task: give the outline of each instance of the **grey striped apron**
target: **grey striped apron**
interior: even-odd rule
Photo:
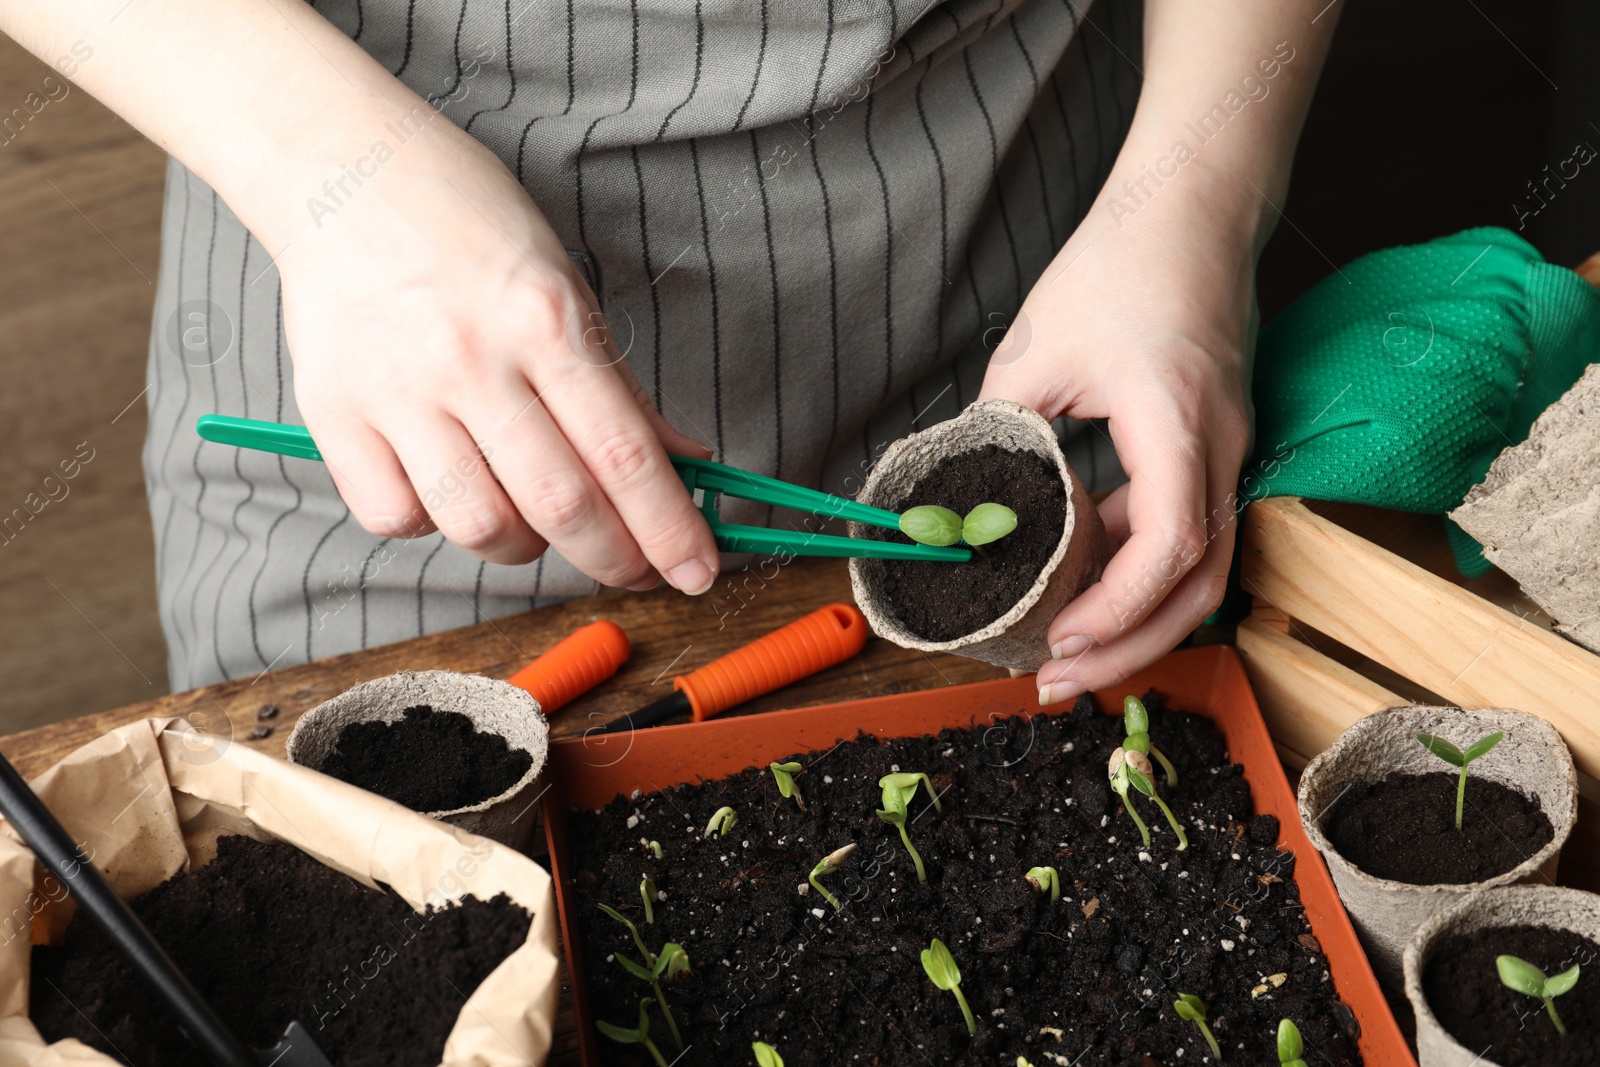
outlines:
[[[987,357],[1033,283],[1088,208],[1118,149],[1138,98],[1141,7],[1135,0],[769,0],[323,0],[318,9],[398,77],[494,151],[529,190],[591,283],[630,365],[669,421],[712,445],[719,460],[833,492],[849,492],[888,442],[952,415],[978,395]],[[370,536],[350,516],[321,465],[200,443],[192,425],[206,411],[298,423],[277,272],[267,254],[210,188],[174,160],[168,170],[160,277],[148,369],[150,429],[143,459],[157,538],[159,599],[175,690],[458,626],[595,590],[595,584],[553,553],[521,568],[485,564],[435,535],[407,542]],[[1116,467],[1104,438],[1093,432],[1073,436],[1073,464],[1090,479]],[[708,625],[736,606],[737,560],[705,599]],[[734,521],[769,522],[771,515],[731,508]]]

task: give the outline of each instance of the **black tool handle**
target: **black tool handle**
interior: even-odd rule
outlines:
[[[0,754],[0,811],[44,864],[61,880],[81,907],[158,996],[192,1042],[220,1067],[259,1067],[255,1056],[245,1047],[186,978],[123,899],[117,895],[94,865],[86,861],[62,826],[7,759]]]

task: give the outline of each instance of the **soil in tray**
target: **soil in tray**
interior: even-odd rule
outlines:
[[[469,717],[455,712],[439,712],[425,705],[404,709],[403,718],[391,723],[369,721],[349,723],[340,733],[335,748],[319,770],[419,812],[441,812],[471,806],[496,797],[520,781],[532,763],[528,752],[510,746],[501,735],[477,731]]]
[[[1373,783],[1357,783],[1339,798],[1324,821],[1324,833],[1342,856],[1365,872],[1380,878],[1416,885],[1476,883],[1512,870],[1553,840],[1554,828],[1536,800],[1495,781],[1469,775],[1462,830],[1455,829],[1458,773],[1432,772],[1424,774],[1395,774]]]
[[[1011,508],[1018,517],[1018,528],[963,564],[900,560],[868,561],[867,566],[882,568],[884,592],[896,617],[912,632],[928,640],[950,640],[970,634],[1001,617],[1027,593],[1061,540],[1066,513],[1066,493],[1055,465],[1032,453],[1011,452],[993,445],[951,458],[919,480],[905,499],[888,505],[895,511],[922,504],[937,504],[963,515],[982,502],[996,502]],[[878,539],[910,541],[897,532],[872,528],[868,534]]]
[[[290,1020],[303,1023],[336,1067],[434,1067],[465,999],[527,936],[532,917],[502,894],[486,902],[469,897],[449,908],[418,914],[400,897],[370,889],[287,845],[234,836],[221,839],[216,859],[200,868],[184,872],[131,901],[132,907],[185,974],[248,1046],[265,1049],[276,1043]],[[30,1015],[46,1040],[73,1038],[135,1067],[211,1067],[191,1046],[156,999],[90,921],[75,915],[61,945],[33,948]]]
[[[1424,971],[1423,985],[1428,1004],[1440,1024],[1465,1048],[1502,1067],[1591,1067],[1600,1061],[1600,984],[1589,971],[1600,956],[1600,946],[1577,933],[1521,924],[1453,936],[1441,943]],[[1539,999],[1509,990],[1498,981],[1496,957],[1503,954],[1518,956],[1553,976],[1578,963],[1583,971],[1575,988],[1555,999],[1556,1009],[1569,1033],[1559,1036]]]
[[[671,940],[685,947],[694,970],[665,989],[687,1045],[682,1067],[750,1063],[753,1039],[774,1044],[790,1067],[1016,1063],[1175,1067],[1209,1062],[1203,1038],[1171,1011],[1179,992],[1201,996],[1228,1063],[1274,1064],[1277,1021],[1292,1016],[1320,1065],[1358,1065],[1353,1014],[1337,1000],[1323,954],[1306,921],[1293,878],[1294,854],[1276,850],[1277,820],[1254,815],[1248,786],[1209,719],[1164,710],[1152,699],[1152,736],[1181,772],[1178,788],[1163,791],[1187,828],[1191,846],[1184,852],[1151,802],[1136,800],[1154,835],[1148,850],[1107,782],[1107,760],[1122,738],[1122,722],[1081,701],[1070,713],[998,720],[984,728],[888,742],[867,738],[797,757],[806,811],[780,796],[768,769],[753,769],[725,780],[618,798],[600,812],[573,812],[567,818],[590,1017],[632,1027],[649,986],[622,970],[614,955],[639,955],[627,931],[597,909],[606,902],[634,920],[652,951]],[[928,773],[942,800],[937,812],[921,792],[910,806],[909,834],[927,864],[928,885],[921,885],[896,830],[878,819],[881,776],[896,771]],[[979,1027],[970,1038],[954,996],[931,985],[918,956],[936,936],[951,949]],[[820,857],[852,841],[859,850],[825,883],[845,905],[838,913],[813,890],[799,891]],[[1037,864],[1059,869],[1063,896],[1055,903],[1031,890],[1023,875]],[[648,1064],[640,1049],[596,1038],[607,1065]],[[714,811],[733,806],[740,819],[726,839],[702,836]],[[648,874],[661,891],[653,923],[645,924],[639,886]],[[659,1010],[649,1032],[670,1061],[677,1053]]]

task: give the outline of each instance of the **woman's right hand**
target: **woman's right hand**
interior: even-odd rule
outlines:
[[[544,217],[496,156],[438,115],[427,131],[398,146],[359,187],[309,190],[324,207],[296,222],[278,259],[297,403],[345,501],[366,531],[385,537],[414,537],[440,530],[449,540],[491,563],[526,564],[549,548],[604,585],[644,590],[664,578],[683,592],[701,593],[715,581],[719,559],[713,537],[669,461],[668,452],[708,456],[709,449],[671,427],[654,407],[616,349],[592,293]]]

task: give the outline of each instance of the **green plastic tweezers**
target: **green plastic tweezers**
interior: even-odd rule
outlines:
[[[692,496],[699,491],[698,507],[705,517],[721,551],[743,553],[786,553],[793,556],[848,557],[963,562],[971,558],[970,548],[933,546],[847,537],[795,529],[785,530],[721,522],[717,505],[723,495],[813,514],[822,518],[837,518],[898,531],[899,514],[708,460],[673,455],[669,458]],[[209,414],[200,416],[196,428],[200,437],[211,442],[321,462],[321,453],[305,427]]]

